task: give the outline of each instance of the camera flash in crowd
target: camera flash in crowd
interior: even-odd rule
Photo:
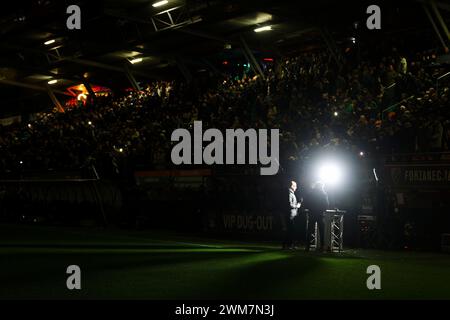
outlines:
[[[92,125],[92,122],[90,121],[88,121],[88,125]]]
[[[336,117],[338,116],[338,112],[336,110],[334,113],[335,118]]]
[[[362,158],[364,155],[365,155],[363,151],[360,151],[359,154]]]

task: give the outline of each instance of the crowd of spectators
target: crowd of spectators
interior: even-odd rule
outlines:
[[[75,169],[94,163],[103,172],[118,172],[124,167],[134,169],[136,165],[161,166],[170,165],[171,133],[176,128],[189,128],[195,120],[202,120],[204,128],[280,128],[280,161],[297,160],[318,149],[342,149],[357,153],[361,151],[374,156],[392,153],[422,152],[450,150],[449,77],[437,82],[437,78],[447,71],[436,63],[436,54],[430,51],[404,57],[396,53],[375,61],[363,59],[357,63],[336,63],[327,52],[306,53],[293,57],[284,58],[264,66],[264,75],[246,75],[239,77],[229,75],[211,76],[208,85],[178,81],[156,81],[147,85],[142,91],[132,91],[120,97],[98,98],[95,103],[68,109],[64,113],[56,112],[40,113],[35,121],[0,128],[0,168],[2,172],[28,170]]]

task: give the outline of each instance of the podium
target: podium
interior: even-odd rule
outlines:
[[[345,210],[334,210],[326,210],[323,215],[324,227],[324,250],[331,252],[341,252],[343,249],[343,226]],[[310,248],[315,250],[318,246],[318,241],[320,241],[320,236],[319,238],[318,233],[317,222],[315,225],[314,232],[311,237]]]

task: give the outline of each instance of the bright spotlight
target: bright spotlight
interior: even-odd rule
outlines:
[[[341,182],[342,174],[342,169],[338,164],[334,163],[324,163],[319,167],[318,176],[319,178],[324,184],[333,186],[338,184]]]
[[[141,58],[136,58],[129,61],[131,62],[129,63],[134,64],[142,62],[143,59]]]
[[[47,41],[43,43],[46,45],[49,45],[55,43],[56,40],[54,39],[50,40]]]
[[[362,158],[364,156],[364,152],[362,151],[360,151],[359,154]]]
[[[272,30],[272,26],[266,26],[262,27],[254,29],[254,33],[255,32],[259,33],[258,32],[268,31]]]
[[[48,81],[48,84],[53,85],[51,84],[56,84],[58,81],[55,79]]]
[[[168,1],[166,0],[162,0],[164,1],[159,1],[152,4],[153,7],[159,7],[164,5],[168,3]]]

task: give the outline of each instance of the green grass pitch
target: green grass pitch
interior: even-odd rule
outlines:
[[[102,229],[80,229],[34,226],[19,226],[5,225],[0,227],[0,299],[450,299],[450,254],[403,252],[386,252],[366,250],[348,250],[340,254],[322,254],[299,251],[282,251],[277,244],[216,240],[177,235],[169,232],[125,231]],[[78,265],[81,269],[81,290],[67,290],[66,285],[66,268],[70,265]],[[378,265],[381,269],[381,290],[367,290],[366,283],[368,276],[366,270],[369,265]]]

